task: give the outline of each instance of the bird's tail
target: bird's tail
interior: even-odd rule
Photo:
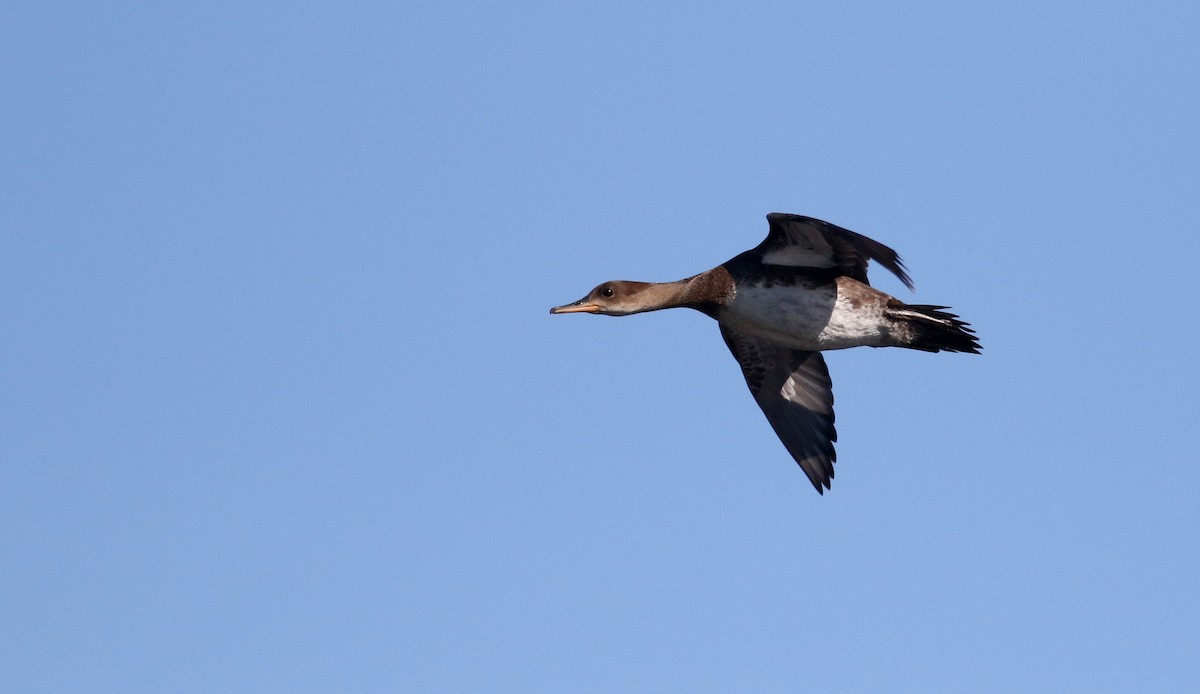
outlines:
[[[943,310],[949,307],[928,305],[913,305],[896,302],[885,309],[885,315],[898,323],[898,336],[901,341],[901,347],[931,352],[947,351],[954,352],[980,353],[982,347],[970,326],[955,315]]]

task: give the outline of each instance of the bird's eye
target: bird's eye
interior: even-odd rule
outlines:
[[[600,294],[602,297],[609,298],[613,297],[615,292],[611,286],[606,286],[600,290]]]

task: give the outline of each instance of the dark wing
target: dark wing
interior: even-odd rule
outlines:
[[[804,471],[818,492],[823,493],[834,476],[833,466],[836,456],[833,443],[837,438],[834,423],[832,384],[821,353],[795,350],[750,337],[721,325],[721,334],[741,367],[749,389],[787,450]]]
[[[874,260],[894,274],[912,291],[914,286],[901,259],[894,250],[867,237],[824,221],[805,216],[781,213],[767,214],[769,225],[769,236],[754,250],[760,254],[765,264],[821,268],[836,268],[845,275],[868,285],[867,266],[870,260]]]

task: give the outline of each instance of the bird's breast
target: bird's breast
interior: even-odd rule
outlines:
[[[777,283],[740,283],[733,298],[719,317],[720,321],[737,331],[795,349],[811,351],[838,349],[864,345],[883,345],[886,340],[887,321],[882,314],[882,293],[843,276],[835,282],[820,283],[800,282],[790,286]]]

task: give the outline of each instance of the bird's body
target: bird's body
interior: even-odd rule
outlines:
[[[812,351],[834,350],[858,346],[887,346],[889,324],[882,312],[888,296],[847,277],[826,277],[827,272],[806,273],[769,266],[759,266],[767,272],[749,272],[739,278],[735,268],[733,272],[737,289],[733,299],[719,309],[716,316],[717,320],[731,329],[791,348]]]
[[[866,264],[873,259],[897,275],[908,288],[913,286],[897,254],[889,248],[853,232],[809,217],[775,213],[768,215],[770,234],[760,245],[706,272],[675,282],[657,283],[615,281],[601,284],[582,300],[552,309],[552,313],[582,312],[621,315],[674,307],[694,308],[716,319],[727,344],[741,366],[749,388],[781,440],[820,493],[829,486],[833,473],[835,431],[831,385],[821,352],[860,346],[894,346],[933,352],[952,351],[978,353],[980,346],[968,325],[939,306],[908,305],[868,285]]]

